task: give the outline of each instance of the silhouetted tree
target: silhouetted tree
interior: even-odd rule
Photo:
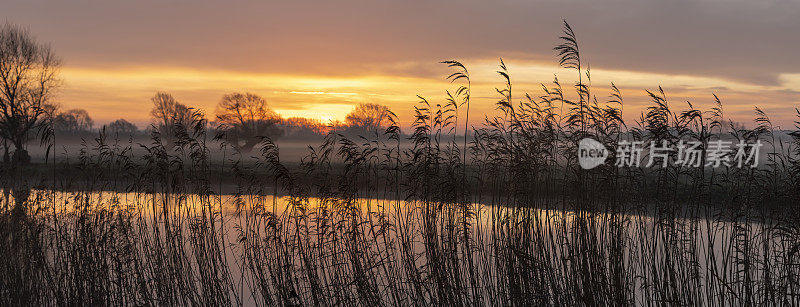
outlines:
[[[133,134],[138,131],[138,127],[132,123],[131,123],[124,119],[119,119],[113,122],[112,122],[107,125],[107,130],[112,133],[123,134]]]
[[[162,137],[171,138],[174,133],[174,125],[179,124],[189,126],[192,119],[192,112],[188,107],[180,103],[170,94],[162,92],[158,92],[151,99],[154,105],[151,111],[151,115],[154,121],[154,126],[162,135]]]
[[[303,137],[322,136],[327,132],[328,128],[325,124],[318,120],[301,117],[290,117],[282,120],[280,126],[283,131],[284,136],[289,137]]]
[[[389,113],[389,108],[382,105],[371,103],[361,103],[345,117],[345,124],[351,128],[367,131],[375,131],[382,128]]]
[[[278,137],[282,135],[282,131],[277,125],[281,120],[280,116],[269,107],[265,99],[254,94],[248,93],[235,93],[224,95],[217,107],[216,112],[220,130],[224,131],[226,140],[231,144],[243,152],[249,152],[260,141],[260,137],[265,136],[272,138]]]
[[[0,27],[0,138],[12,144],[15,148],[12,160],[16,164],[27,164],[30,158],[24,146],[30,137],[31,131],[42,124],[46,115],[45,107],[58,83],[57,75],[60,65],[60,61],[54,54],[49,45],[38,43],[28,31],[18,26],[7,23]],[[6,148],[5,156],[7,161],[8,149]]]
[[[58,114],[53,118],[53,130],[61,132],[72,132],[72,133],[91,130],[93,126],[93,121],[86,110],[80,109],[74,109]]]

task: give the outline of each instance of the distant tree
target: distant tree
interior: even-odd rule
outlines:
[[[89,115],[87,111],[83,109],[73,109],[66,112],[75,118],[76,120],[78,130],[83,131],[88,131],[92,129],[94,124],[93,120]]]
[[[746,130],[746,126],[744,123],[740,122],[733,122],[733,120],[730,124],[731,132],[738,131]]]
[[[318,120],[301,117],[290,117],[282,120],[280,125],[286,137],[306,137],[323,135],[327,132],[328,128],[325,124]]]
[[[77,119],[73,116],[63,113],[58,113],[53,119],[53,127],[54,131],[59,132],[74,132],[78,130],[77,127],[78,126]]]
[[[153,104],[153,108],[151,111],[151,115],[154,121],[154,125],[158,131],[162,134],[162,137],[171,138],[174,134],[174,125],[179,124],[189,126],[192,120],[192,112],[188,107],[180,103],[170,94],[162,92],[159,92],[151,98]]]
[[[15,148],[12,160],[16,164],[25,164],[29,163],[30,158],[24,146],[31,136],[31,132],[34,128],[41,127],[47,114],[45,109],[58,83],[57,75],[60,67],[60,61],[54,54],[49,45],[38,43],[28,31],[16,25],[6,23],[0,27],[0,137],[6,142],[10,142]],[[4,160],[8,161],[8,149],[6,145]]]
[[[278,126],[281,120],[280,116],[270,108],[265,99],[254,94],[248,93],[231,93],[223,96],[216,109],[216,112],[219,128],[223,130],[227,141],[238,149],[243,152],[248,152],[260,141],[260,137],[266,136],[271,138],[275,138],[282,135],[282,131]]]
[[[386,122],[386,119],[389,114],[389,108],[382,105],[371,103],[361,103],[345,117],[345,124],[351,128],[369,131],[375,131],[382,128]]]
[[[62,113],[58,113],[53,120],[53,128],[55,131],[76,133],[74,132],[90,131],[94,125],[93,121],[86,110],[80,109],[73,109]]]
[[[135,134],[138,130],[137,126],[131,123],[124,119],[119,119],[107,125],[107,130],[112,133],[121,134]]]

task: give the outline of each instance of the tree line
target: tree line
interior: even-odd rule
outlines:
[[[176,133],[175,128],[189,123],[198,116],[206,116],[200,110],[184,105],[167,92],[158,92],[151,98],[152,108],[150,112],[152,123],[143,129],[125,119],[119,119],[96,129],[95,124],[89,113],[83,109],[63,109],[53,101],[53,97],[61,82],[58,75],[62,63],[48,44],[38,42],[28,30],[17,25],[5,23],[0,28],[0,144],[3,148],[3,158],[5,163],[26,164],[30,162],[26,145],[37,138],[44,144],[58,135],[84,135],[102,130],[107,133],[132,135],[158,133],[165,139],[169,139]],[[204,121],[209,129],[219,131],[228,143],[242,151],[250,151],[262,137],[278,138],[283,137],[308,137],[321,136],[333,130],[342,133],[378,132],[385,125],[384,120],[391,111],[385,106],[372,103],[361,103],[341,122],[324,123],[319,120],[296,117],[284,118],[274,111],[263,97],[250,93],[231,93],[223,96],[216,107],[214,117],[209,121]]]
[[[387,125],[386,119],[391,112],[387,106],[373,103],[360,103],[345,117],[344,121],[334,121],[325,123],[320,120],[301,117],[283,117],[271,108],[266,99],[256,94],[237,92],[223,95],[215,108],[214,117],[210,122],[200,121],[208,125],[207,129],[216,131],[229,144],[244,152],[248,152],[266,136],[274,140],[282,137],[295,138],[321,137],[332,131],[345,134],[360,134],[381,132]],[[151,132],[157,132],[168,138],[175,135],[177,127],[188,127],[197,122],[197,116],[205,117],[204,113],[180,102],[171,94],[164,92],[158,92],[151,99],[153,106],[150,113],[153,124],[147,129]]]

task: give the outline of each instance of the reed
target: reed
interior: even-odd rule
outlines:
[[[575,31],[565,22],[562,43],[555,48],[561,65],[578,73],[576,84],[566,88],[556,79],[537,94],[512,95],[512,74],[501,59],[499,69],[498,116],[486,118],[482,125],[470,126],[471,80],[466,66],[456,60],[443,62],[455,87],[440,104],[421,97],[414,108],[411,135],[404,135],[390,111],[386,129],[357,137],[332,131],[297,164],[281,162],[279,145],[264,137],[252,158],[226,143],[224,135],[207,136],[204,114],[194,110],[190,125],[176,124],[169,137],[153,132],[149,144],[136,144],[101,131],[95,139],[86,141],[75,162],[66,155],[48,155],[48,171],[38,173],[4,167],[0,169],[5,205],[0,220],[0,301],[4,305],[248,305],[260,306],[409,305],[795,305],[800,303],[800,234],[798,208],[800,185],[800,119],[794,132],[776,131],[766,113],[756,107],[753,129],[736,129],[724,116],[721,100],[715,96],[711,110],[698,110],[690,103],[678,110],[661,88],[647,92],[652,102],[632,124],[623,120],[623,93],[612,83],[604,99],[591,89],[591,75],[580,55]],[[608,163],[587,171],[577,166],[577,140],[591,137],[611,148],[622,140],[674,145],[696,140],[705,157],[711,143],[718,140],[765,141],[768,159],[760,168],[694,168],[671,165],[663,168],[618,168]],[[59,141],[50,134],[42,140],[56,149]],[[210,159],[211,151],[223,152],[222,162]],[[21,191],[19,181],[32,188]],[[224,182],[214,176],[229,174]]]

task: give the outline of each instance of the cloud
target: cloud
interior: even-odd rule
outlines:
[[[394,74],[429,77],[434,71],[425,67],[445,58],[480,58],[515,57],[526,60],[553,61],[555,57],[551,49],[556,44],[562,18],[568,19],[578,33],[584,58],[594,67],[619,70],[709,76],[759,84],[776,85],[781,73],[800,73],[800,64],[796,55],[800,41],[792,39],[800,29],[800,3],[789,1],[763,2],[737,1],[647,1],[620,0],[601,4],[594,1],[469,1],[461,2],[439,1],[340,1],[329,3],[298,1],[265,2],[247,1],[219,2],[194,1],[84,2],[12,2],[4,9],[10,21],[29,25],[42,39],[50,41],[70,65],[101,67],[121,65],[163,65],[278,73],[309,73],[335,75]]]
[[[517,92],[538,95],[541,82],[551,82],[556,74],[567,88],[575,72],[558,68],[552,47],[557,44],[563,17],[569,21],[577,33],[584,62],[591,66],[594,85],[601,100],[611,81],[622,88],[632,107],[648,104],[644,90],[663,86],[673,101],[691,100],[702,106],[714,91],[725,97],[733,114],[749,118],[753,104],[780,112],[782,122],[791,124],[792,109],[798,105],[800,66],[795,50],[800,50],[800,40],[792,39],[800,29],[800,1],[755,2],[735,0],[669,1],[614,0],[600,4],[589,0],[565,1],[349,1],[323,3],[304,1],[143,1],[134,2],[73,2],[13,1],[2,6],[8,21],[26,25],[40,40],[50,42],[65,62],[65,86],[59,99],[68,105],[85,107],[103,121],[123,116],[142,123],[148,120],[142,109],[156,90],[168,90],[189,104],[200,107],[211,113],[221,94],[234,91],[251,91],[265,96],[277,108],[296,115],[299,110],[328,110],[324,105],[353,105],[360,102],[386,103],[401,114],[412,107],[418,93],[432,99],[440,98],[448,84],[442,79],[448,72],[439,60],[462,59],[473,74],[476,119],[494,111],[498,57],[507,60]],[[335,94],[290,94],[294,91]],[[334,93],[359,93],[355,95],[338,95]]]

